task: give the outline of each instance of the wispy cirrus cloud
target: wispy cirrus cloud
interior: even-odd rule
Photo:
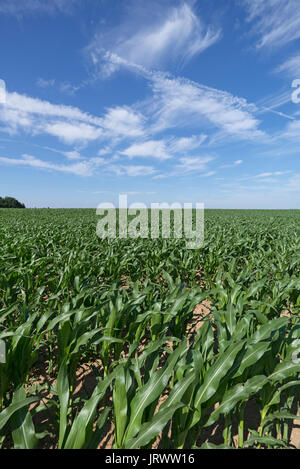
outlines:
[[[21,131],[29,132],[33,135],[45,133],[51,135],[68,144],[93,141],[101,138],[106,139],[141,136],[144,132],[144,119],[141,113],[134,110],[128,107],[116,107],[107,109],[103,116],[94,116],[88,113],[82,111],[77,107],[53,104],[49,102],[34,98],[14,92],[10,93],[6,92],[6,102],[1,105],[0,122],[3,125],[2,130],[12,134]]]
[[[56,79],[44,79],[40,77],[39,77],[36,82],[36,85],[41,88],[46,88],[53,87],[55,84]]]
[[[69,160],[75,161],[76,160],[80,160],[83,158],[79,151],[76,150],[78,149],[75,149],[71,151],[67,151],[59,150],[55,148],[45,146],[35,145],[36,146],[41,148],[41,149],[56,153],[64,156]]]
[[[201,155],[203,156],[182,157],[177,160],[172,166],[170,170],[166,172],[160,173],[154,176],[153,179],[163,179],[171,177],[177,177],[184,176],[188,175],[192,173],[200,177],[209,177],[214,175],[217,172],[213,170],[209,170],[208,166],[211,162],[215,160],[215,157],[210,155]]]
[[[81,122],[73,123],[61,121],[57,122],[46,124],[40,127],[42,131],[60,139],[62,141],[68,144],[72,144],[76,142],[97,140],[103,134],[103,130],[99,127],[92,126]]]
[[[300,142],[300,120],[293,120],[295,121],[289,123],[286,127],[284,131],[279,134],[279,137],[282,138],[290,140],[294,142]]]
[[[72,160],[80,160],[81,158],[81,156],[79,152],[75,150],[74,151],[64,152],[63,153],[66,157],[67,159]]]
[[[136,157],[144,158],[145,157],[149,157],[156,158],[161,160],[165,160],[171,158],[171,156],[164,141],[162,140],[154,141],[156,140],[150,140],[140,143],[135,143],[130,146],[123,151],[120,152],[121,154],[129,157],[130,159]]]
[[[107,160],[103,158],[97,157],[91,158],[68,164],[58,164],[40,159],[28,154],[24,154],[18,158],[4,157],[0,156],[0,165],[25,167],[25,166],[41,170],[53,171],[67,173],[82,177],[89,177],[99,173],[99,169],[103,173],[113,174],[119,176],[141,177],[150,176],[156,173],[157,171],[153,166],[143,165],[131,165],[113,164],[113,158]]]
[[[49,88],[53,88],[54,87],[63,94],[71,96],[75,95],[77,91],[86,86],[87,86],[90,80],[84,80],[77,84],[76,85],[66,81],[58,83],[56,79],[46,79],[39,77],[36,82],[36,85],[40,88],[45,90]]]
[[[282,170],[276,171],[264,172],[257,174],[234,178],[230,177],[230,181],[220,180],[220,186],[227,192],[241,191],[243,192],[248,191],[253,192],[262,191],[262,197],[264,192],[268,194],[270,190],[276,190],[278,193],[278,187],[279,185],[282,192],[297,189],[296,185],[299,180],[299,175],[293,174],[293,170]],[[298,189],[299,191],[299,184]]]
[[[143,127],[145,119],[141,113],[134,111],[131,108],[123,106],[124,107],[118,106],[120,107],[116,107],[108,109],[101,123],[104,129],[109,133],[113,135],[121,135],[129,137],[136,137],[140,136],[144,134],[144,129]]]
[[[128,176],[132,177],[143,176],[147,176],[155,174],[157,171],[153,166],[139,165],[110,165],[107,167],[107,171],[111,172],[119,176]]]
[[[148,131],[154,134],[174,128],[183,128],[196,127],[201,128],[201,136],[205,127],[221,130],[225,134],[243,139],[265,138],[264,132],[259,129],[260,122],[255,116],[259,109],[253,104],[249,103],[243,98],[237,97],[228,92],[209,87],[188,79],[161,72],[151,71],[144,67],[125,60],[115,54],[107,53],[106,58],[111,64],[115,64],[145,78],[150,84],[152,91],[152,97],[139,104],[140,108],[152,123],[148,125]]]
[[[275,93],[266,96],[255,103],[257,107],[258,111],[258,113],[263,113],[267,111],[273,110],[282,106],[290,102],[291,102],[291,88],[286,88],[286,87]]]
[[[106,148],[111,149],[115,142],[124,139],[144,139],[144,142],[135,142],[122,151],[130,157],[141,156],[151,156],[166,160],[171,154],[192,151],[204,143],[208,137],[202,130],[213,130],[242,139],[262,138],[264,134],[259,128],[259,121],[255,118],[256,107],[245,100],[234,96],[229,93],[208,87],[192,81],[158,72],[152,72],[125,62],[122,64],[134,73],[142,74],[153,90],[151,97],[132,106],[120,106],[107,109],[103,116],[95,116],[85,112],[76,107],[55,104],[14,92],[7,92],[6,103],[1,105],[0,122],[3,126],[1,130],[12,134],[22,131],[35,135],[45,133],[55,137],[67,144],[77,144],[81,142],[106,141]],[[149,137],[174,128],[189,132],[189,128],[199,129],[199,134],[195,135],[195,129],[192,135],[175,139],[170,138],[167,145]]]
[[[300,184],[300,174],[298,173],[296,174],[295,174],[288,179],[285,186],[286,190],[290,191],[294,191],[299,192]]]
[[[124,22],[108,34],[97,35],[87,50],[91,57],[94,64],[98,64],[103,74],[108,77],[119,68],[119,64],[106,61],[106,52],[109,51],[127,61],[150,68],[164,69],[166,65],[175,64],[183,64],[218,41],[221,35],[221,29],[210,26],[206,26],[203,22],[194,12],[191,6],[187,2],[175,7],[165,7],[162,3],[159,5],[161,14],[153,18],[152,4],[144,4],[144,17],[147,10],[147,21],[137,29],[137,22],[136,18]],[[133,9],[135,16],[137,10]]]
[[[177,153],[181,153],[185,154],[187,152],[192,151],[198,148],[206,141],[208,136],[204,134],[200,134],[199,136],[195,135],[188,137],[175,138],[171,141],[169,145],[171,153],[172,152]]]
[[[288,59],[282,64],[275,69],[276,72],[283,72],[287,73],[290,77],[295,78],[300,78],[300,54],[297,54],[292,56]]]
[[[97,157],[86,160],[77,151],[61,152],[70,160],[80,160],[81,167],[78,162],[68,165],[58,165],[60,170],[69,171],[75,174],[83,167],[83,175],[92,174],[102,165],[104,170],[116,175],[139,176],[153,175],[159,177],[157,168],[141,164],[131,165],[125,164],[123,159],[116,164],[117,159],[126,156],[130,159],[135,158],[151,158],[157,161],[174,160],[168,174],[175,175],[193,172],[209,176],[215,174],[206,165],[215,158],[207,155],[199,156],[193,153],[204,143],[209,145],[211,132],[216,132],[239,139],[250,139],[263,138],[264,134],[259,128],[260,121],[255,117],[258,108],[242,98],[236,97],[228,92],[208,87],[190,80],[162,72],[150,70],[144,66],[127,60],[114,53],[107,52],[106,61],[112,65],[116,65],[143,77],[151,90],[151,96],[144,101],[140,101],[131,106],[117,106],[106,109],[100,117],[83,111],[77,107],[53,104],[49,102],[16,93],[7,93],[6,104],[2,106],[0,117],[1,129],[11,133],[22,131],[35,135],[46,134],[55,137],[63,143],[77,147],[97,141],[102,145]],[[21,158],[20,165],[34,165],[33,160]],[[170,135],[173,129],[188,136],[176,137]],[[53,165],[47,169],[57,169]],[[47,168],[41,163],[40,168]],[[110,154],[112,158],[104,158]]]
[[[181,126],[185,127],[187,123],[200,126],[208,125],[224,131],[228,134],[234,135],[244,138],[249,138],[263,136],[262,132],[258,130],[259,122],[254,116],[255,106],[248,104],[245,99],[235,97],[229,93],[205,86],[184,78],[171,78],[158,74],[154,74],[152,78],[154,98],[154,108],[156,105],[156,110],[154,114],[156,118],[153,128],[160,131],[173,127]]]
[[[258,37],[256,45],[257,49],[268,48],[276,48],[284,46],[289,43],[300,38],[300,13],[298,0],[238,0],[238,2],[244,5],[248,14],[247,21],[252,24],[252,33]]]
[[[74,174],[80,176],[91,176],[93,173],[92,168],[89,162],[80,162],[70,165],[61,164],[57,164],[39,159],[31,155],[24,154],[21,158],[16,158],[0,157],[0,163],[11,166],[26,166],[38,169],[46,170],[50,170],[67,173]]]
[[[82,0],[16,0],[0,0],[0,14],[15,15],[13,16],[21,17],[30,14],[42,14],[53,15],[59,13],[69,14],[73,12],[75,7],[82,4]]]
[[[215,158],[209,155],[205,156],[191,157],[184,157],[179,159],[180,164],[176,165],[176,169],[181,173],[181,172],[185,173],[192,172],[201,172],[206,170],[207,168],[208,163],[209,163],[215,159]],[[212,175],[216,173],[214,171],[210,171],[207,175]]]
[[[243,160],[239,159],[241,160],[236,160],[232,163],[226,164],[219,166],[220,169],[226,169],[230,168],[237,167],[243,164]]]
[[[255,176],[254,175],[254,179],[258,179],[261,181],[263,180],[269,182],[268,179],[274,180],[275,177],[278,177],[286,175],[291,173],[290,169],[285,171],[279,171],[267,172],[261,173]]]
[[[148,140],[132,144],[124,150],[119,152],[122,155],[124,155],[131,159],[134,158],[154,158],[162,161],[174,158],[180,154],[185,154],[193,151],[198,148],[206,140],[207,136],[205,135],[194,136],[194,135],[190,137],[180,137],[182,138],[171,137],[159,140]]]
[[[14,92],[8,92],[7,90],[6,103],[2,110],[1,115],[7,110],[15,111],[17,113],[21,116],[39,116],[40,119],[43,116],[47,117],[60,118],[89,123],[95,125],[101,125],[101,118],[95,117],[88,113],[82,112],[79,108],[71,106],[53,104],[47,101]]]

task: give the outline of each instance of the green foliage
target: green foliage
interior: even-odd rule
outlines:
[[[12,197],[6,197],[4,198],[0,197],[0,208],[25,208],[25,205],[21,203],[16,199]]]
[[[299,410],[299,394],[300,358],[300,279],[300,211],[238,211],[206,210],[205,215],[205,242],[201,249],[187,250],[184,239],[132,239],[100,240],[96,234],[97,217],[94,210],[0,210],[0,339],[6,342],[6,363],[0,363],[0,448],[32,448],[57,447],[65,449],[101,447],[105,436],[113,428],[112,447],[117,448],[151,448],[156,439],[160,448],[214,448],[214,441],[204,442],[208,429],[219,423],[223,424],[223,441],[219,448],[247,447],[264,448],[291,447],[289,425]],[[255,401],[260,422],[257,429],[247,428],[245,413],[249,400]],[[196,333],[191,331],[195,307],[204,302],[210,309]],[[87,370],[92,383],[87,389],[78,383],[82,369]],[[238,433],[238,444],[232,438]]]

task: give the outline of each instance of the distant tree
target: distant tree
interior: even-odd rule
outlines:
[[[12,197],[6,197],[4,198],[0,197],[0,208],[25,208],[25,205],[21,203],[16,199]]]

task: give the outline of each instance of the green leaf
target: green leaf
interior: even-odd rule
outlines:
[[[60,403],[59,411],[60,415],[59,424],[59,448],[62,449],[64,441],[67,428],[67,421],[69,398],[69,384],[67,370],[66,361],[64,360],[60,367],[56,386],[59,399]]]
[[[126,449],[134,449],[142,447],[146,445],[153,440],[153,438],[157,437],[167,424],[172,417],[175,411],[181,407],[183,407],[183,404],[178,403],[159,410],[157,414],[155,415],[151,421],[143,424],[140,429],[137,437],[133,438],[126,442]]]
[[[100,400],[115,377],[115,371],[108,376],[99,382],[93,393],[91,397],[85,404],[79,413],[75,418],[72,425],[64,447],[64,449],[79,449],[88,447],[93,437],[93,422],[98,404]]]
[[[250,396],[260,391],[267,381],[267,379],[264,375],[260,375],[249,379],[244,385],[240,383],[234,387],[227,390],[222,401],[218,407],[211,414],[209,419],[205,425],[205,427],[211,425],[218,420],[219,416],[223,414],[229,414],[236,406],[239,402],[248,400]]]
[[[278,318],[271,321],[266,324],[262,325],[254,334],[252,339],[253,343],[261,342],[261,341],[269,339],[272,335],[280,329],[286,326],[288,322],[288,318],[284,317],[280,318]]]
[[[36,402],[40,400],[41,399],[37,397],[33,397],[31,398],[26,398],[17,402],[13,403],[12,403],[7,407],[0,413],[0,430],[1,430],[15,413],[16,412],[21,409],[28,406],[30,404],[34,402]]]
[[[121,448],[124,433],[126,428],[128,411],[127,398],[126,379],[124,366],[119,365],[116,370],[116,377],[114,385],[113,396],[114,412],[115,420],[116,442],[116,448]]]
[[[169,357],[163,368],[152,374],[148,382],[141,388],[133,399],[130,408],[131,418],[125,434],[124,441],[128,441],[136,435],[140,428],[145,408],[158,398],[166,387],[172,374],[174,366],[180,355],[187,350],[187,346],[185,342],[177,347],[173,353]]]
[[[34,449],[37,445],[38,441],[30,412],[24,407],[16,412],[14,414],[11,419],[12,432],[12,436],[14,443],[14,449]],[[21,402],[26,398],[26,393],[24,388],[19,388],[13,395],[12,403],[16,403]]]
[[[238,369],[233,375],[232,377],[234,378],[242,375],[246,368],[248,368],[253,365],[257,363],[265,354],[270,348],[271,344],[270,342],[260,342],[256,343],[247,345],[247,347],[245,353],[242,357],[242,360]]]
[[[168,397],[163,403],[160,408],[162,409],[176,404],[181,400],[186,391],[192,384],[195,380],[195,373],[193,370],[192,372],[188,374],[183,378],[178,381],[172,389]]]
[[[266,446],[277,447],[277,446],[286,448],[288,447],[286,442],[277,439],[271,436],[264,436],[262,437],[254,435],[254,436],[250,438],[244,443],[243,447],[253,446],[256,444],[262,444]]]
[[[245,341],[240,341],[239,343],[235,343],[231,344],[208,371],[205,376],[204,381],[202,385],[196,395],[194,405],[196,409],[200,409],[201,404],[207,401],[212,395],[216,393],[221,380],[224,378],[232,366],[239,351],[244,347]]]
[[[278,364],[272,374],[268,376],[268,379],[272,382],[276,382],[281,381],[295,374],[300,372],[300,363],[292,363],[294,362],[287,360],[289,361],[284,361]]]

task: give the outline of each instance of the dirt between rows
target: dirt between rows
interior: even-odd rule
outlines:
[[[103,367],[100,359],[86,364],[81,364],[76,373],[76,380],[74,388],[74,399],[78,397],[86,398],[91,396],[97,383],[95,375],[95,368],[100,374]],[[206,317],[211,313],[210,304],[208,301],[204,301],[195,307],[192,319],[187,327],[187,336],[189,341],[195,335],[202,326]],[[223,444],[224,419],[221,417],[217,423],[210,427],[204,428],[196,445],[200,446],[205,443],[211,443],[217,445]],[[56,382],[55,378],[51,379],[47,373],[47,360],[42,360],[35,368],[30,384],[26,386],[26,390],[33,390],[34,387],[39,387],[46,384],[54,386]],[[245,440],[249,429],[259,431],[260,416],[258,407],[256,403],[255,399],[250,399],[247,404],[245,410]],[[113,444],[114,436],[114,426],[113,422],[109,422],[106,426],[104,437],[98,445],[98,449],[111,449]],[[300,420],[295,420],[290,424],[289,431],[289,441],[295,448],[300,449]],[[43,411],[34,416],[34,421],[36,425],[42,425],[47,428],[47,424],[50,423],[49,415]],[[57,448],[57,442],[50,435],[42,441],[42,448],[49,449],[53,449]],[[42,398],[41,404],[33,404],[29,407],[33,409],[42,404],[46,404],[53,396],[46,389],[39,392]],[[233,425],[233,439],[237,447],[238,434],[237,425]],[[151,449],[158,449],[161,438],[161,434],[159,434]],[[160,399],[157,406],[157,410],[168,396],[166,392]],[[290,315],[287,311],[281,315]],[[295,415],[298,409],[294,409]]]

